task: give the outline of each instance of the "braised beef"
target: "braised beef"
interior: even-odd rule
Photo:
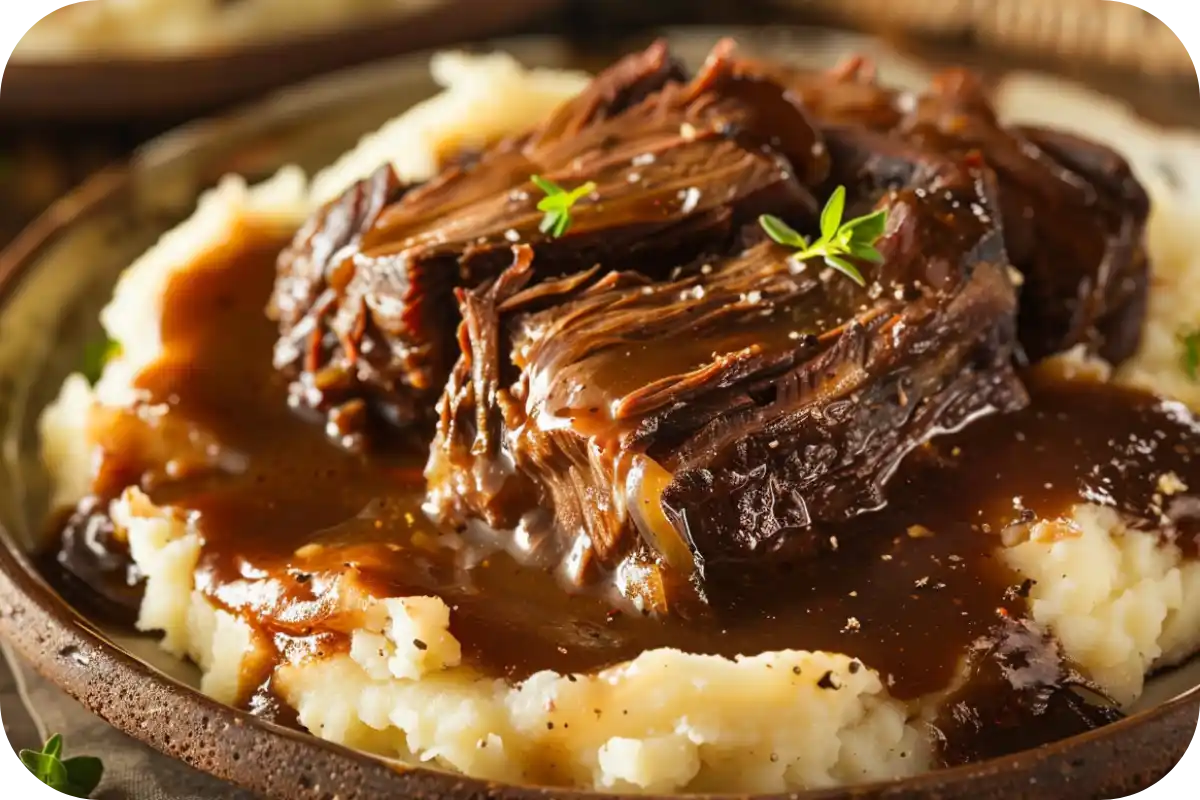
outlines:
[[[786,83],[819,124],[833,154],[834,182],[903,183],[918,154],[932,162],[978,150],[997,174],[1006,248],[1024,280],[1020,295],[1019,333],[1026,356],[1033,362],[1081,343],[1114,363],[1131,356],[1139,343],[1149,272],[1143,237],[1150,201],[1125,160],[1110,148],[1066,133],[1028,126],[1002,126],[979,80],[971,73],[956,69],[937,74],[928,92],[918,94],[893,90],[878,83],[872,64],[863,58],[852,58],[829,72],[814,72],[766,62],[743,62],[742,69]]]
[[[1136,350],[1145,309],[1148,269],[1143,234],[1150,203],[1124,159],[1102,145],[1048,129],[1000,124],[980,82],[966,71],[946,70],[920,95],[881,86],[869,61],[857,57],[828,72],[802,71],[786,65],[733,57],[731,44],[723,41],[690,84],[662,42],[617,63],[537,128],[453,164],[424,187],[401,187],[388,166],[318,213],[281,257],[272,312],[282,328],[275,364],[294,376],[293,402],[327,411],[350,401],[351,407],[330,417],[335,436],[353,435],[371,410],[404,424],[425,416],[453,361],[454,287],[473,287],[499,274],[515,241],[534,246],[538,279],[603,264],[605,269],[637,269],[655,278],[694,255],[721,252],[739,225],[761,211],[800,214],[814,211],[810,187],[825,195],[837,184],[884,188],[906,185],[919,167],[940,168],[979,151],[996,173],[1006,249],[1022,280],[1018,328],[1024,359],[1035,361],[1080,343],[1116,363]],[[540,192],[528,181],[540,173],[571,188],[593,179],[599,188],[577,205],[568,235],[556,240],[538,231]]]
[[[352,320],[353,326],[333,329],[341,314],[339,304],[354,273],[353,262],[346,258],[360,245],[363,232],[373,225],[384,208],[404,195],[409,188],[403,185],[391,164],[385,164],[314,214],[279,255],[276,280],[267,315],[278,321],[281,333],[273,353],[275,365],[299,375],[292,385],[292,399],[307,407],[333,406],[353,398],[357,392],[401,393],[405,390],[397,372],[405,367],[407,352],[389,352],[365,313]],[[408,407],[400,407],[398,422],[411,422],[415,411]],[[370,374],[371,380],[358,379],[361,374]],[[331,358],[334,353],[344,354],[341,359]]]
[[[981,163],[969,162],[931,171],[918,167],[911,186],[887,192],[878,202],[890,221],[877,246],[885,259],[862,288],[819,262],[796,264],[786,248],[767,240],[673,282],[652,282],[639,275],[591,272],[527,289],[537,255],[519,248],[515,265],[488,289],[462,294],[461,358],[440,404],[439,429],[429,464],[430,503],[441,518],[460,523],[480,517],[495,528],[544,529],[575,582],[586,583],[595,570],[643,576],[630,590],[652,605],[664,605],[676,584],[701,583],[715,570],[761,562],[769,555],[807,556],[836,547],[815,526],[882,506],[884,483],[905,454],[939,431],[954,429],[982,414],[1021,407],[1027,398],[1013,371],[1015,293],[993,209],[990,173]]]
[[[943,765],[952,766],[978,762],[1048,744],[1120,719],[1121,711],[1063,658],[1059,643],[1027,621],[1003,617],[998,620],[992,632],[973,643],[965,655],[958,687],[945,698],[932,725]]]
[[[144,576],[132,560],[128,542],[118,535],[103,503],[95,496],[84,497],[76,506],[62,510],[53,521],[57,548],[41,557],[43,571],[60,594],[80,607],[87,608],[94,618],[110,623],[132,626],[136,620],[144,589]]]
[[[1027,355],[1035,359],[1070,345],[1083,344],[1115,364],[1134,354],[1140,341],[1149,285],[1149,263],[1144,241],[1144,230],[1150,209],[1148,196],[1123,158],[1110,149],[1068,134],[1039,128],[1021,127],[1016,132],[1059,166],[1059,186],[1070,187],[1062,198],[1047,193],[1032,175],[1021,187],[1027,191],[1006,203],[1005,220],[1012,219],[1009,247],[1029,280],[1021,295],[1020,322]],[[1019,216],[1025,225],[1014,222]]]
[[[782,87],[768,78],[740,75],[728,41],[718,46],[696,78],[685,84],[663,44],[627,58],[597,77],[589,88],[528,133],[496,144],[466,166],[452,166],[420,188],[401,188],[388,167],[353,188],[317,215],[280,258],[278,282],[271,309],[282,330],[274,363],[296,377],[293,395],[299,405],[328,410],[349,401],[365,401],[398,421],[411,422],[431,407],[457,355],[452,348],[456,318],[453,290],[495,277],[507,264],[511,244],[522,241],[535,249],[538,276],[563,275],[598,263],[662,277],[664,271],[706,251],[723,249],[743,224],[766,210],[803,217],[817,211],[809,187],[825,180],[829,163],[816,130]],[[529,179],[537,174],[570,189],[592,180],[598,188],[572,208],[570,229],[559,239],[538,230],[543,214],[535,208],[543,194]]]

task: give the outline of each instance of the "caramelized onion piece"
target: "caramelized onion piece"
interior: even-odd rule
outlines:
[[[692,545],[668,519],[662,508],[662,494],[673,479],[672,475],[653,459],[643,455],[636,455],[626,481],[625,488],[630,518],[651,552],[659,554],[669,567],[681,575],[690,576],[698,569]]]

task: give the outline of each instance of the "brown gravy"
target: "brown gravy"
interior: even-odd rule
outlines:
[[[344,646],[347,626],[326,603],[330,581],[352,579],[386,596],[437,593],[452,607],[452,628],[469,662],[491,674],[520,678],[542,669],[572,672],[595,670],[659,646],[729,656],[788,648],[848,652],[885,675],[895,696],[910,698],[946,689],[966,651],[1025,613],[1021,580],[995,558],[1003,528],[1036,517],[1059,517],[1080,501],[1111,503],[1146,525],[1163,526],[1191,556],[1197,551],[1197,502],[1185,492],[1163,498],[1158,477],[1167,473],[1200,490],[1200,424],[1180,405],[1105,385],[1029,375],[1033,404],[1024,412],[980,420],[961,432],[942,436],[907,460],[891,482],[887,509],[826,530],[838,543],[832,555],[711,587],[711,608],[691,618],[658,619],[616,607],[606,596],[566,593],[554,575],[436,528],[421,512],[425,441],[393,441],[385,451],[359,456],[333,446],[317,424],[287,409],[287,383],[270,366],[276,328],[261,314],[274,278],[273,259],[283,242],[255,231],[246,232],[171,282],[164,303],[164,358],[136,380],[160,414],[149,429],[145,414],[129,414],[104,441],[96,492],[111,497],[133,478],[156,500],[192,512],[203,537],[199,585],[220,606],[244,611],[282,647],[324,652]],[[97,524],[86,508],[66,523],[61,563],[100,590],[106,580],[119,587],[105,593],[117,603],[134,601],[121,560],[96,566],[96,547],[79,546],[82,525]],[[207,443],[201,454],[149,454],[143,437],[173,425],[188,433],[180,441]]]

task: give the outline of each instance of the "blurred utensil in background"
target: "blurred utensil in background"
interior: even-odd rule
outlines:
[[[1025,55],[1075,60],[1166,76],[1184,75],[1194,80],[1197,72],[1185,47],[1170,29],[1150,13],[1124,3],[1101,0],[902,0],[768,0],[778,11],[809,14],[816,20],[845,25],[887,37],[899,34],[930,37]]]

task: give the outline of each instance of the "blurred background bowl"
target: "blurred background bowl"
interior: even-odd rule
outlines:
[[[285,32],[273,32],[266,19],[245,25],[238,35],[215,30],[210,34],[196,31],[194,39],[178,42],[175,34],[191,25],[163,30],[160,38],[149,35],[126,38],[109,36],[112,26],[143,24],[151,31],[167,28],[170,6],[195,7],[197,0],[145,0],[146,20],[132,14],[94,20],[76,29],[38,36],[41,27],[55,25],[57,14],[100,11],[115,0],[90,0],[60,10],[39,22],[22,40],[4,72],[0,96],[0,121],[23,120],[117,122],[197,116],[318,74],[404,52],[485,38],[524,28],[564,5],[561,0],[397,0],[390,12],[374,8],[327,18],[327,22],[291,23]],[[206,7],[234,9],[265,0],[198,0]],[[214,12],[195,19],[195,27],[202,27],[201,20],[221,18]]]

